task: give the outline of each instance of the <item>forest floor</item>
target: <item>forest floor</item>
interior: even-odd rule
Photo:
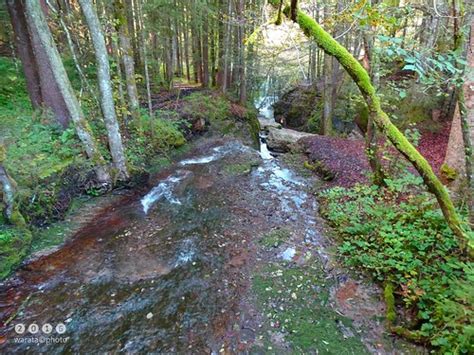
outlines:
[[[334,179],[328,182],[328,186],[339,186],[350,187],[357,183],[367,183],[370,169],[365,150],[365,141],[335,137],[323,136],[303,138],[305,150],[310,161],[316,161],[321,162],[335,175]],[[450,122],[443,122],[435,126],[440,126],[435,130],[419,127],[420,137],[417,148],[421,154],[425,157],[432,167],[435,173],[439,175],[441,166],[444,161],[449,140],[450,126]],[[386,167],[393,162],[393,158],[399,156],[393,147],[385,147],[384,140],[380,140],[379,147],[381,147],[379,153],[384,152],[386,154],[380,154],[382,163]]]

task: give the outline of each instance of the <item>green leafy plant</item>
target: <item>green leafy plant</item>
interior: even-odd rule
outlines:
[[[416,321],[413,325],[399,318],[399,327],[397,332],[418,340],[423,340],[439,348],[445,353],[471,353],[474,335],[471,322],[474,303],[472,288],[472,262],[460,255],[458,244],[432,199],[421,187],[421,179],[411,174],[407,174],[397,179],[386,179],[387,187],[382,188],[375,186],[357,185],[349,189],[338,187],[325,191],[321,196],[323,200],[322,212],[341,237],[339,252],[346,264],[364,269],[381,283],[391,283],[397,301],[416,314]]]

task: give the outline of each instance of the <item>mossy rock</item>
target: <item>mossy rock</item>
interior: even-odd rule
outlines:
[[[224,171],[227,175],[231,175],[232,176],[248,174],[252,171],[253,168],[258,166],[259,162],[255,160],[255,161],[252,160],[247,162],[242,163],[238,163],[232,164],[225,166]]]
[[[303,164],[306,169],[316,172],[324,181],[329,181],[333,180],[336,176],[336,174],[327,167],[324,163],[320,161],[316,161],[312,162],[305,161]]]

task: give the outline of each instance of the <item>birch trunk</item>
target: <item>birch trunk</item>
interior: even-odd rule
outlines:
[[[0,144],[0,185],[2,192],[3,198],[3,202],[5,206],[3,213],[9,223],[20,227],[24,227],[26,223],[23,217],[18,210],[18,206],[16,204],[16,182],[10,177],[2,163],[6,160],[6,150],[4,146]]]
[[[90,32],[95,54],[97,66],[97,74],[100,93],[100,103],[107,132],[109,145],[112,158],[117,174],[116,178],[121,181],[125,181],[129,179],[129,174],[127,168],[125,155],[114,103],[111,82],[109,63],[105,41],[101,25],[91,0],[79,0],[80,5]]]

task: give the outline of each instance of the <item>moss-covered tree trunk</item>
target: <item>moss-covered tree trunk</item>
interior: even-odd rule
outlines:
[[[335,57],[353,79],[361,92],[364,98],[375,123],[379,129],[390,141],[402,155],[406,157],[419,173],[423,179],[430,192],[434,194],[440,206],[446,220],[453,233],[457,236],[462,249],[464,250],[468,249],[471,254],[474,247],[469,244],[467,233],[463,230],[460,219],[457,213],[446,189],[434,173],[430,165],[426,160],[407,139],[390,120],[387,114],[382,110],[380,100],[376,93],[369,76],[367,72],[363,67],[349,52],[345,47],[340,44],[313,19],[300,10],[292,7],[297,6],[292,2],[292,6],[287,6],[284,11],[285,15],[291,18],[298,23],[300,27],[306,35],[314,40],[326,53]]]

